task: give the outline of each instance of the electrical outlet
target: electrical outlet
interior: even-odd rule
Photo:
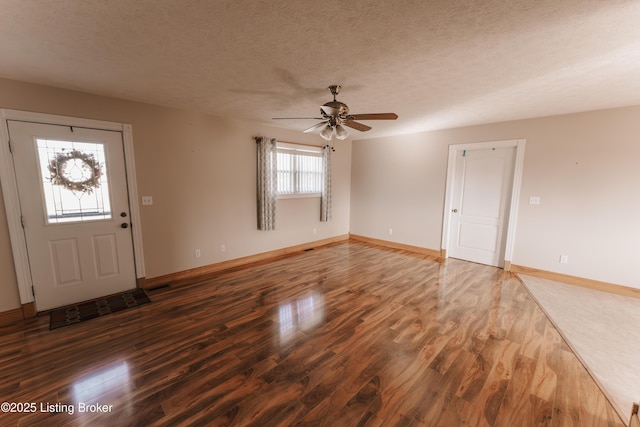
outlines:
[[[226,252],[226,246],[225,244],[221,244],[220,249],[221,252]]]
[[[153,205],[153,201],[152,196],[143,196],[142,199],[142,205],[144,206]]]
[[[315,228],[313,228],[313,233],[314,235],[317,234],[317,229]]]
[[[197,258],[201,257],[201,253],[200,249],[195,249],[195,257]]]
[[[559,262],[559,263],[563,264],[567,264],[568,262],[568,255],[560,255]]]
[[[539,205],[540,203],[540,197],[538,196],[531,196],[529,200],[529,204],[532,205]]]
[[[388,229],[388,234],[391,235],[393,234],[393,229],[391,228]]]

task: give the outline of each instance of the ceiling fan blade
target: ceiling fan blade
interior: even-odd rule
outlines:
[[[349,118],[356,120],[396,120],[398,117],[398,115],[394,113],[372,113],[370,114],[359,114],[349,115]]]
[[[340,112],[340,110],[336,108],[324,105],[323,105],[319,108],[321,108],[322,112],[329,116],[337,116]]]
[[[320,117],[274,117],[276,118],[272,118],[272,120],[296,120],[300,119],[307,120],[324,120],[324,118]]]
[[[303,133],[316,132],[322,130],[327,125],[327,121],[323,121],[323,122],[318,123],[303,131]]]
[[[343,123],[344,126],[347,126],[362,132],[367,131],[371,129],[372,128],[368,126],[358,122],[352,120],[348,120]]]

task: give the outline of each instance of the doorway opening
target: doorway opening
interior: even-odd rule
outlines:
[[[31,304],[39,311],[113,293],[125,287],[134,288],[145,277],[131,126],[125,124],[1,109],[2,122],[0,130],[0,177],[21,303],[24,307]],[[119,281],[116,290],[105,283]]]

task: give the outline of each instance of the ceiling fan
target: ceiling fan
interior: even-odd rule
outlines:
[[[303,131],[306,133],[313,132],[318,132],[322,138],[328,141],[335,135],[337,139],[344,140],[348,135],[348,131],[343,127],[346,126],[364,132],[372,128],[355,120],[394,120],[398,118],[397,114],[391,113],[349,114],[349,109],[347,105],[341,102],[336,100],[336,96],[340,93],[341,85],[331,85],[328,88],[333,96],[333,100],[324,104],[320,107],[320,117],[273,118],[276,119],[293,119],[320,120],[320,122]]]

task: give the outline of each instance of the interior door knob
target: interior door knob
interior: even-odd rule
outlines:
[[[452,211],[453,213],[457,213],[458,211],[457,207],[456,209],[455,207]]]
[[[129,224],[128,226],[128,223],[122,223],[121,226],[121,228],[125,229],[128,228]]]

